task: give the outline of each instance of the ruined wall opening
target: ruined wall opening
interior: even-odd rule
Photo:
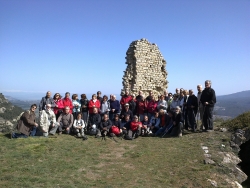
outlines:
[[[250,140],[246,141],[248,142],[243,143],[240,147],[239,157],[242,161],[242,162],[238,164],[243,172],[248,176],[247,180],[242,183],[242,186],[246,187],[250,187]]]

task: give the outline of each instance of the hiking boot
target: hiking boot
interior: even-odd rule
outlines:
[[[80,138],[81,136],[81,134],[79,133],[77,133],[77,137]]]
[[[88,139],[88,137],[84,135],[82,136],[83,140],[84,141]]]
[[[96,135],[95,138],[100,138],[100,135]]]
[[[179,132],[178,137],[182,137],[182,133],[180,133]]]
[[[59,132],[58,135],[61,135],[62,133],[63,132]]]
[[[115,137],[115,134],[114,133],[110,133],[111,138],[112,137]]]

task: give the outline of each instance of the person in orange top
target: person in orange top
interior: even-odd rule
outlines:
[[[128,135],[129,133],[129,137],[130,135],[133,139],[138,137],[141,133],[142,124],[143,123],[139,122],[138,116],[135,115],[133,120],[130,124],[130,129]]]
[[[97,98],[96,94],[93,94],[92,97],[92,99],[90,100],[88,105],[89,109],[89,114],[92,115],[93,113],[93,108],[97,108],[98,112],[100,108],[100,102],[101,101],[97,100]]]

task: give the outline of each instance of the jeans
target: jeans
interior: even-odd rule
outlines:
[[[82,119],[84,120],[85,124],[87,124],[88,114],[88,112],[82,112]]]
[[[37,131],[37,127],[35,126],[33,126],[31,133],[30,131],[30,136],[35,136]]]
[[[12,133],[12,138],[28,138],[28,136],[22,133]]]

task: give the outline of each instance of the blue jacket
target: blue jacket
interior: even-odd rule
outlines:
[[[112,110],[109,112],[115,114],[120,112],[120,104],[118,100],[112,101],[114,100],[110,100],[110,109],[115,109],[115,110],[113,113]]]
[[[160,123],[160,118],[158,118],[160,117],[156,118],[153,116],[152,118],[151,116],[150,125],[155,127],[159,127]]]

